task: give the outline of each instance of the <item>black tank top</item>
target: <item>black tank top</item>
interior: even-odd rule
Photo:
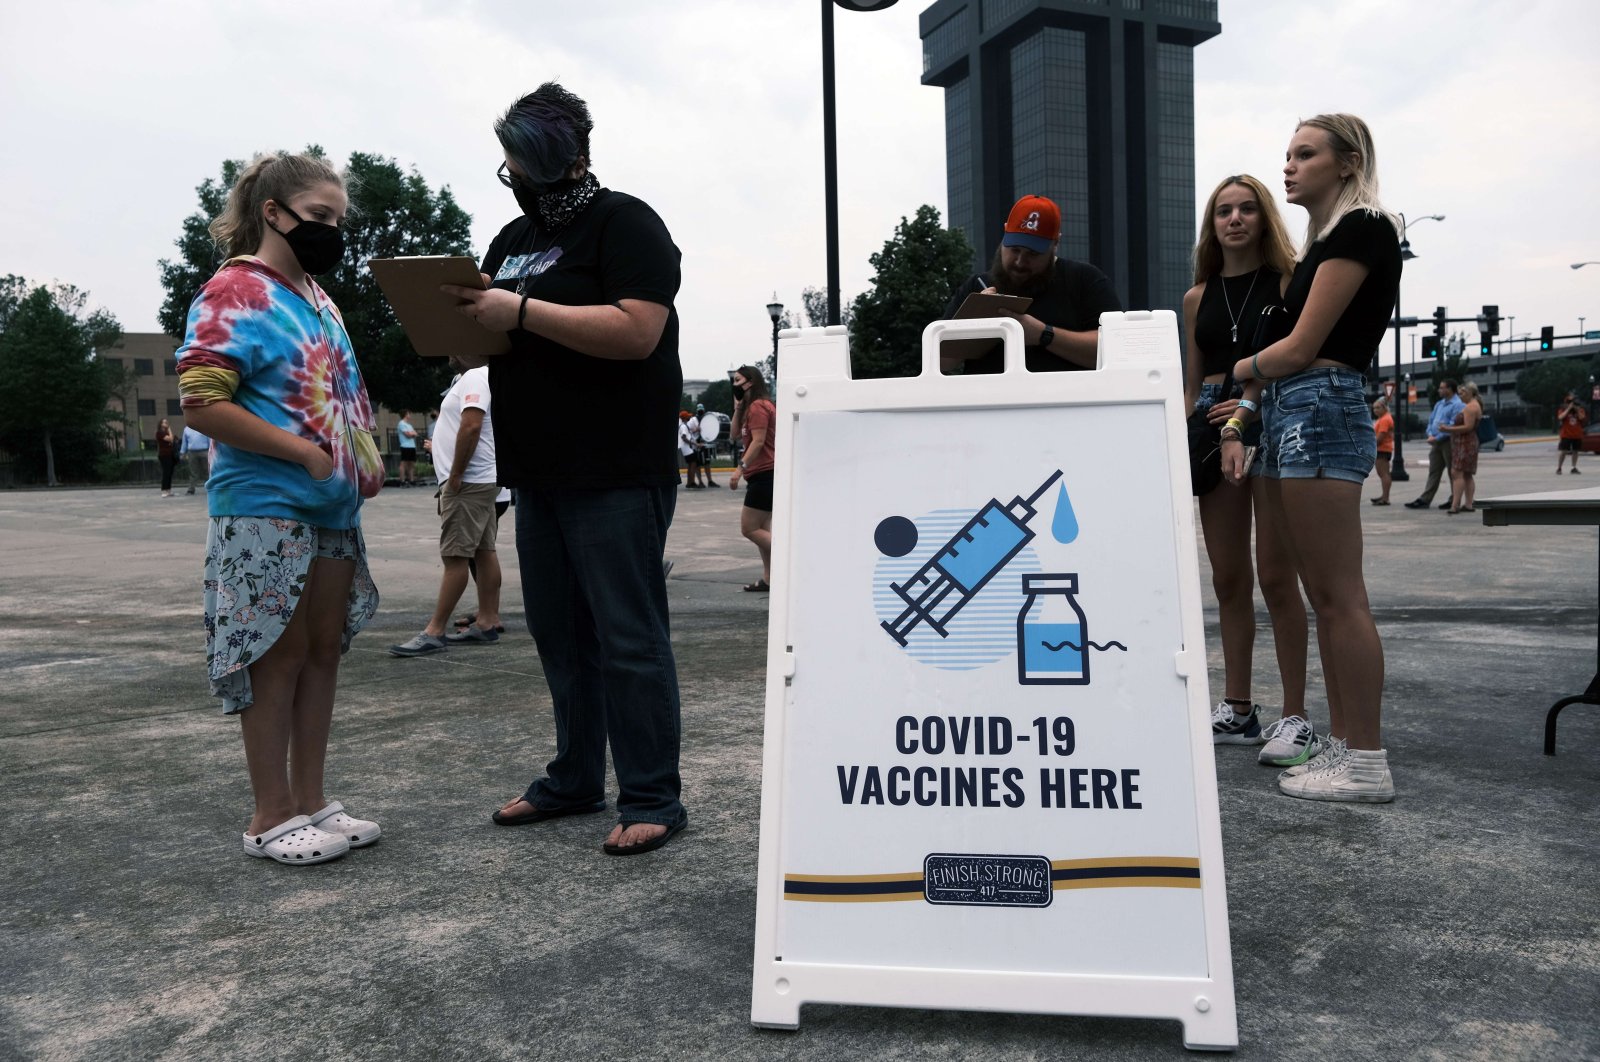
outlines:
[[[1281,275],[1264,265],[1259,270],[1232,277],[1217,275],[1207,281],[1196,315],[1195,339],[1206,376],[1226,373],[1241,358],[1254,335],[1261,312],[1267,305],[1282,305],[1280,291]]]

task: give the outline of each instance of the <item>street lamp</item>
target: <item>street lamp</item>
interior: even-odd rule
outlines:
[[[784,308],[783,304],[777,301],[776,293],[774,292],[773,301],[766,305],[766,309],[772,323],[772,338],[773,348],[772,352],[773,368],[772,374],[775,380],[777,369],[778,345],[780,322]]]
[[[1397,402],[1402,408],[1401,424],[1404,424],[1408,413],[1408,403],[1400,390],[1402,385],[1401,358],[1401,312],[1400,287],[1397,283],[1395,307],[1394,370],[1394,385]],[[1391,479],[1407,482],[1410,478],[1404,467],[1403,450],[1404,431],[1396,432],[1391,467]],[[1400,253],[1403,261],[1409,261],[1418,257],[1411,249],[1406,232],[1411,225],[1425,220],[1445,220],[1445,215],[1425,215],[1408,222],[1401,213],[1401,232]]]
[[[1577,270],[1589,265],[1600,265],[1600,261],[1586,261],[1571,264],[1570,269]]]
[[[827,270],[827,325],[840,325],[840,297],[835,87],[833,33],[833,7],[835,3],[847,10],[858,11],[881,10],[893,5],[898,0],[822,0],[822,53]]]

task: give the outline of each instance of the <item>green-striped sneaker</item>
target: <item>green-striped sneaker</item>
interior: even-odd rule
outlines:
[[[1330,736],[1323,744],[1322,750],[1305,761],[1279,773],[1279,780],[1326,768],[1334,764],[1348,753],[1347,745],[1344,739]]]
[[[1318,753],[1323,745],[1316,733],[1313,725],[1306,717],[1295,715],[1286,715],[1267,727],[1263,735],[1267,742],[1258,755],[1258,762],[1264,765],[1283,767],[1291,767],[1302,763]]]

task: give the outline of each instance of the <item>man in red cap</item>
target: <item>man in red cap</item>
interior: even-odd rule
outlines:
[[[1060,210],[1049,198],[1031,195],[1022,197],[1011,210],[989,271],[975,275],[956,289],[942,316],[951,320],[968,295],[977,292],[1031,297],[1029,311],[1017,317],[1024,330],[1027,370],[1036,372],[1092,369],[1096,366],[1099,315],[1122,308],[1107,276],[1090,263],[1056,258],[1060,232]],[[964,374],[997,373],[1003,370],[1003,350],[998,346],[965,362]]]

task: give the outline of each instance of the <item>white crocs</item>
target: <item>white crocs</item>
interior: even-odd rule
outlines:
[[[270,858],[285,864],[308,864],[324,862],[346,854],[351,844],[344,836],[319,829],[313,825],[310,818],[302,815],[290,819],[258,835],[243,834],[244,849],[250,855],[261,858]]]
[[[381,829],[375,821],[356,819],[345,812],[342,803],[334,801],[308,818],[312,826],[347,839],[349,848],[359,848],[375,843],[381,836]]]

